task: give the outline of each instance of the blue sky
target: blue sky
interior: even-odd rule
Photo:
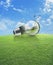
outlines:
[[[20,22],[23,23],[28,23],[30,21],[35,20],[39,22],[40,26],[40,33],[47,34],[53,34],[53,0],[0,0],[0,35],[3,35],[12,34],[13,29],[15,29],[19,22],[20,24]],[[35,19],[34,17],[35,14]]]

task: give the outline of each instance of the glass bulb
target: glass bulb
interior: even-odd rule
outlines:
[[[30,23],[29,28],[25,30],[25,34],[26,33],[30,35],[34,35],[38,33],[39,33],[40,27],[40,26],[38,22],[36,22],[32,23],[34,24]]]

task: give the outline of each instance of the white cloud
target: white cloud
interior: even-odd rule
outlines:
[[[51,25],[52,24],[53,16],[53,0],[45,0],[44,5],[42,9],[40,9],[41,11],[41,17],[39,21],[41,21],[41,24],[47,26]]]
[[[49,15],[51,16],[48,18],[53,19],[53,15]]]
[[[5,1],[0,1],[0,6],[1,4],[4,8],[9,9],[7,8],[12,7],[11,2],[11,0],[7,0],[4,2]]]
[[[2,22],[6,24],[8,26],[13,26],[11,25],[15,24],[15,22],[9,19],[4,19],[6,18],[2,19],[1,20],[0,22]]]
[[[53,0],[47,0],[45,1],[53,3]]]
[[[44,13],[50,12],[51,10],[50,4],[46,3],[45,4],[44,10],[43,8]]]
[[[2,31],[7,30],[7,27],[5,23],[1,22],[0,23],[0,30]]]
[[[6,8],[12,7],[11,2],[11,0],[6,0],[5,4],[4,5],[5,9]]]
[[[2,1],[0,1],[0,5],[3,5],[5,3]]]
[[[50,12],[51,14],[52,9],[50,8],[53,8],[53,0],[45,0],[45,4],[43,10],[44,13],[49,13]]]
[[[6,0],[6,6],[9,7],[11,2],[11,0]]]
[[[49,18],[45,20],[42,20],[43,25],[47,25],[45,26],[51,25],[52,22],[50,18]]]
[[[47,21],[46,25],[50,25],[51,23],[51,19],[47,19],[46,21]]]
[[[10,30],[8,31],[12,30],[12,27],[13,29],[16,23],[13,21],[9,19],[1,19],[0,22],[0,30],[4,31],[7,30],[7,31]]]
[[[14,11],[19,12],[20,12],[20,13],[24,11],[25,10],[23,10],[20,8],[15,8],[13,4],[12,6],[12,0],[7,0],[4,2],[5,1],[0,1],[0,5],[3,6],[8,12],[9,7],[11,7]]]
[[[11,0],[6,0],[6,3],[9,4],[10,4]]]
[[[13,7],[13,10],[19,12],[23,12],[23,10],[18,8]]]

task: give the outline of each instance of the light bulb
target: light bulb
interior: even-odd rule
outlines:
[[[39,33],[40,27],[39,23],[37,22],[33,22],[31,23],[30,21],[29,25],[22,25],[16,29],[14,31],[13,29],[13,34],[16,35],[28,34],[29,35],[34,35],[38,33]]]

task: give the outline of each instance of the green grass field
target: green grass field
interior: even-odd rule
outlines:
[[[8,36],[0,36],[0,65],[53,65],[53,35],[43,34],[39,34],[35,36],[29,36],[25,35],[16,37],[12,36],[14,35],[10,36],[12,35]]]

